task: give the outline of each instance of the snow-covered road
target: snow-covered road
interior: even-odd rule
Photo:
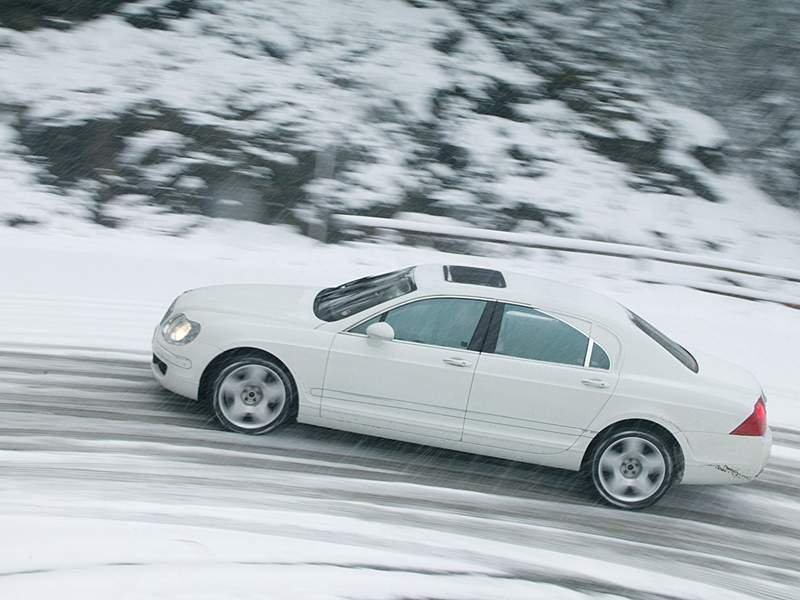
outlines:
[[[650,286],[632,281],[629,264],[530,252],[495,258],[466,257],[388,244],[319,245],[284,228],[217,222],[187,238],[104,231],[4,231],[0,239],[0,568],[0,600],[133,599],[424,599],[521,598],[742,599],[797,599],[800,586],[800,409],[794,349],[800,329],[797,311],[782,306],[735,300],[671,286]],[[149,336],[172,298],[185,289],[216,283],[312,282],[321,286],[412,264],[447,261],[490,266],[554,277],[606,291],[692,347],[751,367],[766,389],[771,423],[778,426],[771,464],[756,482],[744,486],[713,488],[678,487],[648,512],[626,513],[597,505],[571,473],[296,425],[257,439],[221,431],[206,411],[160,390],[149,372]]]
[[[103,350],[18,345],[0,351],[0,598],[342,598],[555,598],[614,597],[645,599],[796,598],[800,583],[800,432],[778,428],[774,455],[760,479],[746,486],[719,488],[677,487],[656,508],[631,514],[599,506],[571,473],[296,425],[260,438],[221,432],[206,410],[160,390],[152,379],[146,357]]]

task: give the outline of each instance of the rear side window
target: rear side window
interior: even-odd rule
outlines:
[[[696,373],[699,371],[699,366],[695,358],[682,346],[661,332],[652,325],[631,311],[627,310],[628,314],[634,324],[642,331],[660,345],[687,368]]]
[[[568,365],[583,366],[588,348],[589,338],[573,327],[562,321],[533,308],[513,305],[504,305],[502,318],[494,353],[502,355]]]
[[[365,334],[368,326],[379,321],[384,321],[394,328],[396,340],[461,349],[465,349],[469,347],[487,303],[486,301],[460,298],[432,298],[409,303],[386,312],[354,327],[350,331],[354,333]]]

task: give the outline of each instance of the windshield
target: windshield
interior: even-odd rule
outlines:
[[[667,336],[642,318],[631,311],[626,309],[632,321],[636,326],[669,352],[673,356],[689,369],[696,373],[699,371],[698,363],[691,353],[682,346]]]
[[[413,267],[384,274],[358,279],[333,288],[327,288],[321,291],[317,296],[314,303],[314,312],[317,317],[326,321],[336,321],[360,312],[409,293],[417,289],[413,277]]]

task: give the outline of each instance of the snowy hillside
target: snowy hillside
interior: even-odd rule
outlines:
[[[800,334],[799,281],[755,276],[763,265],[732,271],[704,269],[710,255],[724,269],[745,261],[797,272],[800,253],[800,211],[790,207],[800,140],[796,106],[800,88],[766,96],[745,87],[766,64],[775,64],[768,91],[797,76],[790,52],[772,62],[775,40],[736,78],[732,61],[714,69],[724,45],[705,55],[709,40],[731,42],[744,57],[761,26],[725,28],[704,40],[705,28],[726,22],[730,4],[775,21],[774,2],[649,0],[442,0],[40,0],[0,2],[0,472],[0,599],[138,598],[436,599],[795,599],[800,585],[800,398],[795,347]],[[742,486],[679,486],[645,512],[624,512],[597,505],[580,480],[564,471],[295,424],[261,437],[222,431],[209,407],[169,394],[153,379],[151,334],[173,298],[185,290],[218,283],[302,283],[324,287],[370,274],[421,263],[470,264],[564,280],[605,293],[649,320],[692,352],[713,354],[751,370],[763,388],[775,445],[759,479]],[[429,238],[465,225],[514,232],[527,239],[561,236],[645,245],[611,257],[477,241],[474,229],[457,242]],[[413,248],[413,235],[386,232],[325,244],[307,233],[339,212],[425,222],[433,234]],[[699,254],[692,266],[655,262],[651,248]],[[697,89],[700,78],[714,91],[738,89],[713,107]],[[755,292],[776,301],[749,301],[699,290]],[[568,240],[571,247],[609,246]]]
[[[441,215],[505,230],[544,230],[559,234],[637,243],[673,249],[721,253],[731,257],[791,265],[800,250],[800,214],[775,206],[744,177],[728,154],[728,135],[716,120],[657,95],[646,65],[657,59],[658,39],[641,49],[634,46],[653,11],[650,1],[597,14],[556,2],[551,10],[532,11],[515,2],[298,1],[290,2],[200,0],[189,3],[149,0],[121,4],[117,12],[74,23],[52,19],[29,32],[0,27],[0,220],[8,225],[69,227],[76,221],[181,234],[215,216],[304,225],[328,210],[387,216],[400,211]]]

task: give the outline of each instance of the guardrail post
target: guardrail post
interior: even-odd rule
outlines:
[[[307,234],[314,239],[324,243],[328,243],[332,241],[332,232],[335,231],[335,225],[332,213],[329,208],[323,208],[318,213],[309,223],[307,229]],[[333,179],[336,170],[337,148],[334,144],[329,144],[317,151],[314,169],[314,177],[324,179]]]
[[[331,241],[330,236],[333,225],[333,217],[329,210],[322,210],[319,215],[309,222],[307,229],[307,235],[312,238],[323,243],[328,243]]]

